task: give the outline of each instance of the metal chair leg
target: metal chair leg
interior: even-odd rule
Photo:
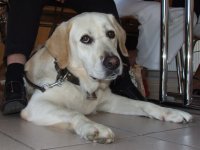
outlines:
[[[168,67],[167,63],[168,53],[168,9],[169,9],[168,5],[168,0],[162,0],[161,5],[161,40],[160,42],[161,48],[160,57],[161,55],[160,62],[160,89],[159,87],[160,93],[158,94],[160,94],[159,98],[161,103],[165,101],[166,101],[167,97],[167,75]]]
[[[184,105],[189,105],[191,103],[192,99],[192,87],[193,69],[192,61],[193,59],[193,20],[194,4],[194,0],[185,0],[185,48],[186,52],[185,65],[185,78],[184,95]]]
[[[185,54],[185,58],[183,67],[179,68],[178,69],[178,76],[180,76],[181,70],[179,69],[183,68],[183,72],[184,72],[182,76],[184,80],[184,82],[183,91],[181,88],[180,92],[183,92],[184,96],[184,105],[187,106],[191,103],[192,99],[192,86],[193,68],[192,63],[193,57],[192,52],[193,54],[193,18],[194,4],[194,0],[185,0]],[[160,57],[161,55],[160,68],[160,102],[165,102],[167,99],[167,73],[168,69],[167,65],[168,39],[168,8],[169,10],[168,0],[162,0],[161,3],[161,44],[160,42],[161,48],[161,52]],[[181,77],[179,83],[181,87]]]
[[[181,94],[183,94],[184,87],[184,83],[183,80],[184,82],[183,75],[183,64],[182,60],[181,56],[182,58],[181,53],[182,49],[177,53],[176,58],[176,62],[177,74],[178,84],[178,88],[179,94],[183,95]]]

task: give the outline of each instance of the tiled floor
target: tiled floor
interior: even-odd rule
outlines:
[[[103,113],[98,113],[98,114],[89,116],[89,118],[99,123],[109,126],[115,132],[116,136],[114,143],[110,144],[102,144],[92,143],[81,138],[73,133],[67,131],[63,131],[52,128],[44,127],[37,126],[31,123],[25,121],[21,119],[18,115],[4,116],[0,115],[0,150],[196,150],[200,149],[200,111],[186,110],[194,114],[194,119],[192,123],[186,124],[178,124],[158,121],[156,120],[143,117],[129,116],[118,115]]]
[[[103,144],[91,143],[82,139],[78,136],[73,133],[67,131],[63,131],[52,128],[36,126],[23,120],[17,115],[8,116],[4,117],[5,116],[0,115],[0,149],[3,150],[94,150],[120,150],[124,149],[129,150],[193,150],[200,149],[200,145],[199,141],[200,137],[200,116],[196,115],[193,122],[188,124],[178,124],[165,122],[161,122],[156,120],[142,117],[107,114],[99,114],[90,116],[91,119],[108,126],[112,128],[116,135],[115,143],[109,144]]]

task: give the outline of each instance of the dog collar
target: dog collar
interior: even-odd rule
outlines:
[[[47,89],[52,88],[55,86],[61,86],[65,80],[67,80],[74,84],[79,85],[80,85],[79,80],[79,79],[72,74],[67,68],[61,69],[59,67],[56,61],[53,63],[55,64],[55,68],[57,72],[57,74],[56,81],[53,83],[46,83],[41,86],[38,85],[34,83],[29,79],[28,78],[25,72],[25,78],[28,84],[35,88],[41,90],[39,91],[45,92]]]
[[[55,66],[57,73],[58,71],[57,80],[64,79],[65,79],[65,75],[67,79],[67,80],[71,82],[72,83],[77,84],[75,85],[80,85],[80,83],[79,79],[72,74],[67,68],[61,69],[59,67],[56,61],[54,62],[55,64]],[[97,97],[95,92],[91,93],[87,92],[86,95],[87,93],[87,99],[90,100],[96,100],[97,98]]]
[[[32,86],[34,88],[38,89],[43,92],[45,92],[47,89],[52,88],[55,86],[61,86],[65,80],[66,80],[76,85],[80,85],[80,83],[79,79],[70,72],[67,68],[61,69],[59,67],[56,61],[53,63],[55,64],[55,68],[57,72],[57,74],[56,81],[53,83],[48,84],[50,83],[42,84],[44,85],[40,86],[34,83],[29,79],[28,78],[25,72],[25,78],[28,84]],[[96,94],[94,93],[96,92],[91,93],[87,92],[87,99],[90,100],[96,100],[97,98]]]
[[[53,63],[55,64],[55,68],[58,74],[57,73],[57,77],[56,81],[64,81],[66,79],[72,83],[78,85],[80,85],[79,79],[70,72],[67,68],[61,69],[59,67],[56,61]]]

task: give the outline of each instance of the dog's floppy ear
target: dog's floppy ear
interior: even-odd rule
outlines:
[[[51,55],[55,58],[57,62],[59,67],[62,69],[66,67],[68,63],[68,61],[70,50],[69,39],[69,35],[71,27],[71,24],[68,20],[68,22],[64,22],[59,25],[55,30],[49,39],[47,40],[46,45],[47,48]]]
[[[112,22],[114,27],[116,31],[116,35],[118,40],[119,46],[121,52],[124,56],[128,57],[128,53],[127,49],[125,45],[126,39],[126,33],[125,31],[117,21],[113,15],[109,14],[109,17],[111,21]]]

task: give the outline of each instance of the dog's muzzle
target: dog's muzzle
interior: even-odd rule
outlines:
[[[106,56],[103,62],[103,66],[107,69],[112,71],[118,68],[120,64],[120,61],[118,57],[116,56]]]
[[[106,56],[103,61],[103,65],[106,71],[106,76],[113,78],[115,78],[119,73],[120,60],[117,56],[113,55],[111,56]]]

